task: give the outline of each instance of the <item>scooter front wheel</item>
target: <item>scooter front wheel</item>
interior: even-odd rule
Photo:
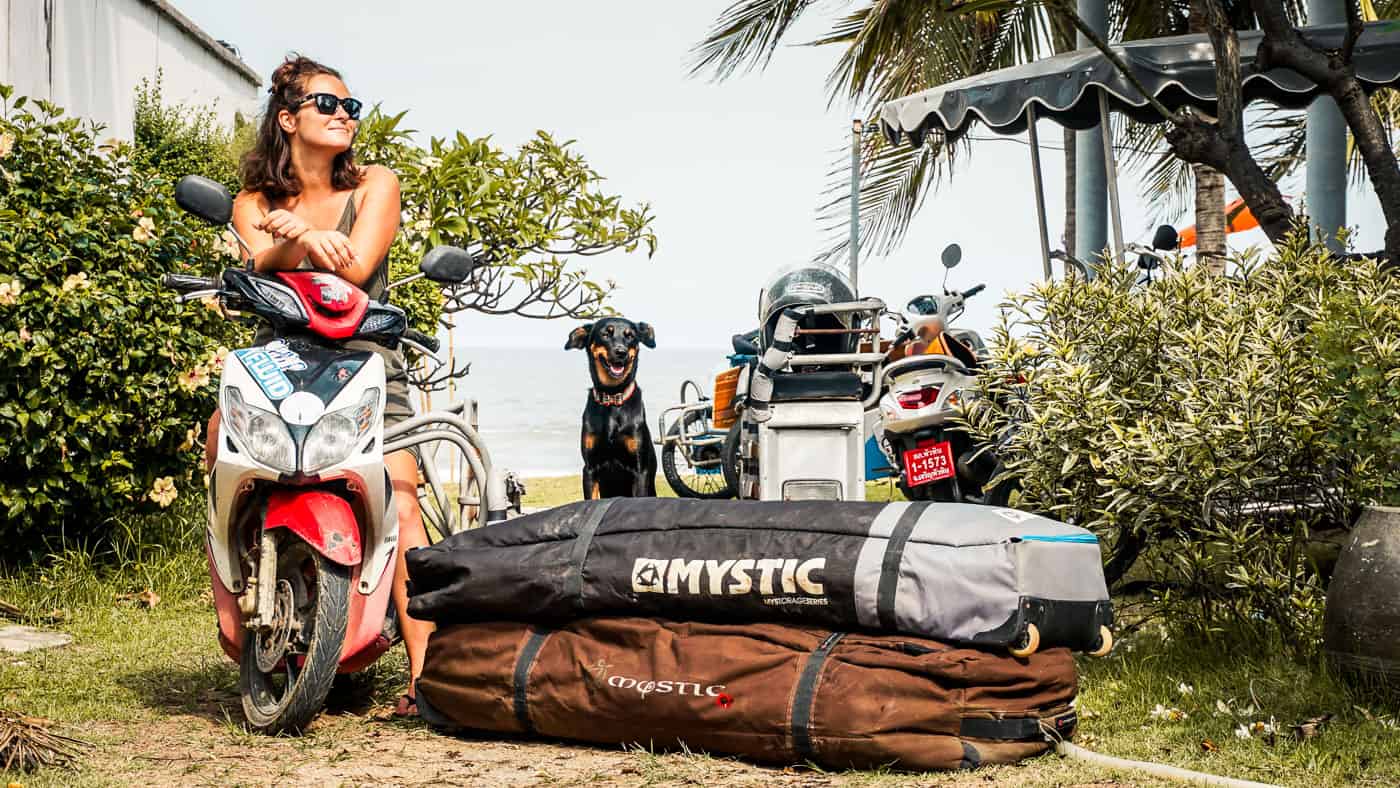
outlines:
[[[296,537],[284,537],[277,556],[277,583],[272,627],[247,633],[240,664],[240,688],[245,717],[251,729],[263,734],[300,733],[322,709],[334,681],[347,628],[349,580],[348,569],[329,561]]]

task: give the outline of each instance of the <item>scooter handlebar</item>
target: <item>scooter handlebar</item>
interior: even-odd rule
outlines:
[[[165,274],[161,280],[165,287],[184,292],[190,292],[204,290],[218,290],[221,285],[219,279],[181,274]]]
[[[963,299],[968,298],[978,294],[986,288],[985,283],[979,284],[962,293]]]

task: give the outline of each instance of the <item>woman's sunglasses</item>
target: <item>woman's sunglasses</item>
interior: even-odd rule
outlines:
[[[314,93],[308,95],[297,104],[298,109],[309,102],[315,102],[315,107],[320,114],[327,115],[335,115],[338,106],[344,108],[349,118],[353,120],[359,120],[362,102],[352,97],[342,98],[330,93]]]

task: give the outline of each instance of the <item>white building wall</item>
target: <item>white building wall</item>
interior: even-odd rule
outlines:
[[[112,136],[132,137],[134,91],[143,78],[152,79],[161,70],[165,102],[213,105],[224,125],[231,125],[236,111],[251,119],[258,109],[259,87],[257,77],[196,28],[161,0],[0,0],[0,83],[14,85],[16,94],[50,99],[71,114],[102,122]]]

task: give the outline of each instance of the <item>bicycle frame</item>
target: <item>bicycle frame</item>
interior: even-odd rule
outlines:
[[[451,506],[448,494],[433,463],[424,461],[422,451],[417,452],[419,466],[423,473],[426,488],[431,491],[438,512],[422,506],[424,517],[444,535],[461,530],[457,525],[468,528],[505,520],[508,504],[504,481],[495,468],[485,442],[464,417],[467,403],[461,402],[444,409],[413,417],[384,431],[384,453],[416,448],[429,444],[450,443],[459,450],[471,472],[472,480],[470,484],[459,478],[456,509]],[[470,486],[477,487],[478,496],[467,495]],[[484,482],[485,506],[479,494]]]

